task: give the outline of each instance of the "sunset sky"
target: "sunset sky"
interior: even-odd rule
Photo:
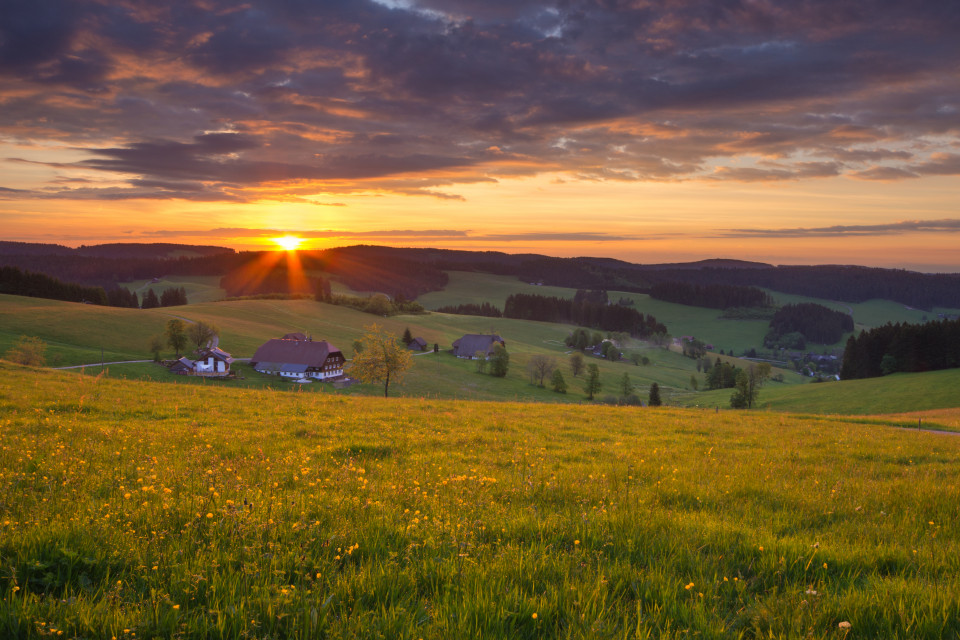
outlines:
[[[0,5],[0,239],[71,244],[110,242],[177,242],[257,249],[278,235],[301,235],[310,248],[364,243],[615,257],[645,263],[727,257],[778,263],[850,263],[960,272],[960,3],[955,0],[562,0],[550,3],[521,0],[200,0],[138,1],[4,0]]]

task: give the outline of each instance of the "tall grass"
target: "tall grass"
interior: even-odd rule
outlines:
[[[705,411],[363,398],[180,386],[59,375],[0,364],[0,637],[356,638],[514,638],[845,637],[838,623],[851,623],[850,638],[943,638],[960,634],[959,439],[948,436],[890,430],[829,418]]]

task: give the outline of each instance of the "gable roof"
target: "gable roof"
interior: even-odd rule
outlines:
[[[342,355],[341,351],[327,341],[279,339],[271,339],[259,347],[251,360],[252,365],[271,363],[278,366],[287,365],[303,365],[307,367],[321,367],[330,355]]]
[[[493,352],[494,344],[498,343],[505,346],[505,343],[499,335],[467,334],[454,342],[453,345],[454,354],[460,357],[473,357],[478,351],[488,355]]]
[[[409,349],[426,350],[427,346],[427,343],[425,339],[421,337],[415,337],[411,341],[407,346]]]
[[[233,359],[231,355],[218,347],[211,347],[213,348],[208,348],[201,351],[198,356],[198,360],[203,360],[211,356],[216,359],[229,363],[233,363]]]
[[[192,371],[194,368],[194,362],[190,360],[185,357],[181,357],[170,366],[170,371],[174,372],[183,371]]]

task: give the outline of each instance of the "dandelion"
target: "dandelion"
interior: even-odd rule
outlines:
[[[579,545],[580,543],[580,539],[579,541],[578,539],[574,541],[574,545]]]
[[[685,586],[685,589],[688,590],[692,589],[694,586],[694,582],[691,582]]]
[[[534,619],[534,620],[538,618],[538,615],[535,611],[532,615],[532,619]]]

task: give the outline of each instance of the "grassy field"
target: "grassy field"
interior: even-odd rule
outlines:
[[[226,291],[219,286],[220,276],[171,276],[167,278],[161,278],[159,282],[154,283],[150,279],[119,283],[123,287],[135,292],[142,300],[148,289],[152,289],[159,297],[164,289],[184,287],[189,303],[210,302],[220,300],[226,297]]]
[[[340,397],[124,381],[22,369],[0,362],[0,636],[7,638],[467,638],[954,638],[960,631],[960,438],[859,424],[856,419],[734,412]]]
[[[108,362],[151,358],[147,346],[150,336],[161,333],[171,316],[212,323],[221,328],[221,346],[237,358],[248,357],[266,340],[296,330],[330,341],[352,357],[351,343],[362,336],[364,327],[376,322],[400,336],[408,326],[413,334],[440,345],[442,353],[415,356],[413,369],[393,392],[407,396],[559,402],[583,402],[582,382],[573,378],[568,367],[568,349],[561,343],[572,327],[547,323],[441,314],[430,314],[381,318],[349,309],[305,300],[251,300],[198,304],[150,310],[117,309],[12,296],[0,296],[0,354],[5,353],[20,335],[34,335],[48,342],[50,366],[100,363],[100,345]],[[665,401],[688,390],[696,363],[678,354],[636,345],[651,361],[649,367],[589,358],[601,368],[602,396],[616,393],[617,383],[626,371],[642,398],[654,381],[662,386]],[[475,363],[457,359],[445,352],[463,333],[498,333],[505,338],[512,360],[507,378],[499,379],[477,373]],[[534,354],[554,357],[567,378],[570,393],[563,395],[531,385],[525,366]],[[176,382],[228,386],[295,388],[305,391],[333,391],[327,384],[297,385],[238,366],[246,380],[219,382],[177,377]],[[109,376],[161,380],[175,378],[153,364],[110,365]],[[371,385],[360,385],[338,393],[376,394],[381,391]],[[803,377],[787,372],[787,379],[794,383],[804,382]],[[99,373],[99,365],[86,373]]]
[[[780,411],[833,414],[880,414],[901,413],[960,407],[960,368],[922,373],[903,373],[871,379],[785,386],[769,380],[760,392],[757,408]],[[732,389],[675,395],[674,402],[684,406],[728,406]]]
[[[610,300],[625,298],[634,299],[637,311],[652,315],[665,324],[673,336],[691,335],[713,344],[716,350],[733,351],[739,354],[751,348],[761,348],[763,338],[768,330],[768,322],[756,320],[733,320],[720,318],[721,312],[717,310],[682,305],[655,300],[644,294],[609,291]],[[569,298],[573,297],[575,289],[559,287],[539,287],[525,283],[513,277],[478,273],[449,271],[450,282],[444,291],[426,294],[418,299],[429,310],[440,306],[489,301],[501,308],[508,295],[516,293],[528,293]],[[880,326],[889,322],[903,322],[920,323],[937,319],[938,314],[960,314],[960,310],[937,308],[929,312],[908,308],[901,304],[885,300],[875,300],[852,304],[768,291],[779,305],[803,302],[811,302],[853,314],[857,330]],[[817,352],[832,348],[843,349],[848,335],[833,345],[810,345]]]

